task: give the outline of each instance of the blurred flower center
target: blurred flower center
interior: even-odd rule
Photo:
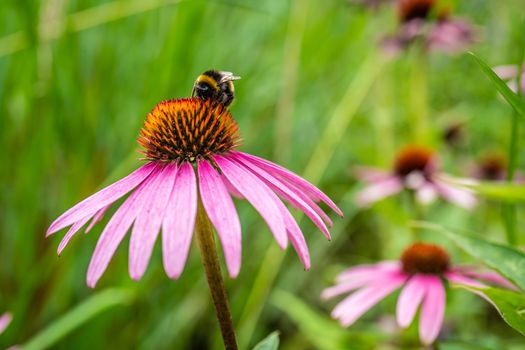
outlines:
[[[500,154],[490,154],[481,159],[479,164],[480,178],[487,180],[498,180],[504,178],[507,166],[507,162],[505,157]]]
[[[410,21],[414,19],[424,19],[428,18],[432,11],[436,1],[434,0],[399,0],[399,14],[401,22],[406,22]]]
[[[431,149],[421,146],[412,145],[404,148],[397,155],[394,165],[394,170],[397,175],[405,177],[412,173],[416,172],[424,175],[428,175],[428,173],[431,169],[431,165],[434,153]]]
[[[412,274],[418,273],[435,274],[441,274],[448,270],[450,261],[448,253],[444,249],[437,245],[418,242],[407,248],[403,253],[401,257],[402,267],[405,272]]]
[[[210,159],[211,155],[224,153],[236,147],[240,142],[237,125],[228,109],[221,104],[208,100],[204,101],[197,98],[164,101],[156,105],[147,117],[138,139],[139,144],[144,148],[143,152],[149,160],[187,162],[193,162],[198,159]]]

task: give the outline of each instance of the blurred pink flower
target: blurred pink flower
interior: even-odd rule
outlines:
[[[135,281],[142,277],[147,267],[157,237],[162,227],[163,264],[169,278],[178,278],[183,271],[192,238],[199,196],[221,242],[229,275],[234,278],[238,275],[241,263],[241,230],[239,218],[230,194],[250,202],[266,222],[280,247],[284,249],[290,239],[306,270],[310,267],[309,252],[303,235],[297,223],[278,196],[304,212],[329,240],[330,236],[327,227],[332,224],[330,219],[316,203],[322,201],[340,215],[341,211],[323,192],[305,180],[282,167],[261,158],[233,150],[238,144],[238,128],[228,109],[221,105],[198,99],[180,99],[159,103],[148,116],[138,139],[149,162],[129,175],[77,204],[54,221],[48,229],[47,236],[72,225],[58,247],[59,254],[76,232],[91,220],[86,232],[103,217],[108,208],[116,201],[130,192],[129,196],[117,210],[104,229],[98,241],[88,269],[87,284],[93,288],[106,269],[118,246],[132,225],[129,253],[129,273]]]
[[[2,334],[12,321],[12,314],[8,312],[6,312],[0,316],[0,334]]]
[[[392,170],[388,171],[372,168],[358,168],[357,177],[369,184],[357,196],[356,200],[359,206],[367,206],[386,197],[400,192],[404,189],[414,190],[417,201],[424,204],[431,203],[438,195],[459,206],[470,209],[476,205],[477,201],[472,192],[466,189],[454,187],[439,170],[437,157],[431,149],[418,145],[409,145],[399,151]]]
[[[413,43],[417,41],[421,42],[424,48],[430,51],[439,51],[449,53],[455,53],[463,51],[467,46],[475,41],[475,37],[474,30],[471,24],[466,21],[451,17],[448,10],[443,8],[439,9],[435,0],[398,0],[399,27],[396,33],[384,39],[382,45],[385,51],[396,54],[404,50]]]
[[[479,272],[474,267],[458,266],[451,266],[447,252],[439,246],[425,243],[415,243],[404,251],[399,261],[384,261],[376,264],[355,266],[340,273],[336,279],[336,285],[324,290],[321,295],[324,300],[344,294],[351,293],[337,305],[330,315],[346,327],[350,326],[367,311],[398,288],[403,287],[397,301],[396,316],[398,325],[403,328],[408,327],[412,322],[420,305],[419,334],[421,342],[426,345],[433,343],[440,331],[444,317],[446,301],[446,296],[444,284],[445,280],[455,283],[481,288],[486,287],[482,281],[514,289],[513,285],[498,274],[493,272]],[[476,294],[483,296],[482,292]]]
[[[518,88],[518,77],[520,69],[519,65],[504,65],[498,66],[493,68],[496,74],[503,80],[507,81],[509,87],[513,91],[517,93],[518,91],[517,86]],[[525,64],[524,64],[521,71],[521,78],[519,79],[521,82],[521,87],[520,89],[521,93],[525,93]]]

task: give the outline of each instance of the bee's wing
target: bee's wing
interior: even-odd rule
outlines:
[[[242,78],[238,76],[234,76],[232,72],[220,71],[221,76],[222,76],[219,82],[219,84],[222,83],[229,81],[239,80]]]

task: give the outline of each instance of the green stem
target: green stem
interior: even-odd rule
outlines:
[[[413,137],[416,142],[422,142],[427,139],[428,121],[428,98],[427,65],[427,56],[423,49],[419,47],[415,47],[413,52],[414,56],[411,63],[409,78],[409,106],[408,115],[409,121],[412,125]]]
[[[516,170],[519,147],[518,139],[519,139],[519,120],[518,112],[514,111],[511,122],[510,139],[508,158],[509,162],[508,164],[506,181],[510,183],[513,181]],[[516,232],[516,222],[517,218],[516,211],[516,206],[512,204],[507,204],[503,206],[503,212],[504,224],[507,237],[507,241],[509,244],[514,246],[518,244],[518,238]],[[520,60],[517,81],[517,92],[518,96],[522,96],[521,85],[521,78],[523,66]]]
[[[198,202],[198,206],[196,228],[196,235],[210,291],[220,326],[224,344],[226,350],[237,350],[238,348],[230,310],[226,292],[222,276],[211,223],[206,213],[199,196]]]

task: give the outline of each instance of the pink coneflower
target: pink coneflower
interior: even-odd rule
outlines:
[[[491,152],[483,155],[475,164],[471,172],[473,178],[486,181],[506,181],[508,173],[508,164],[507,157],[503,153],[495,152]],[[514,171],[513,182],[523,182],[524,178],[523,172],[519,171]]]
[[[448,53],[455,53],[464,50],[467,45],[475,41],[474,32],[472,27],[468,22],[451,17],[448,9],[438,8],[437,0],[398,0],[398,9],[399,27],[396,33],[383,41],[383,47],[388,51],[396,53],[405,49],[416,41],[420,41],[425,49],[432,51],[440,51]]]
[[[496,273],[490,272],[480,272],[472,267],[452,266],[447,252],[442,248],[436,245],[423,243],[415,243],[403,252],[400,261],[386,261],[371,265],[362,265],[351,268],[340,273],[336,280],[336,285],[326,289],[322,292],[322,298],[326,299],[350,292],[352,293],[335,306],[331,316],[339,320],[342,325],[346,327],[350,326],[367,311],[384,298],[399,288],[403,287],[398,299],[396,312],[397,322],[400,327],[405,328],[411,324],[420,305],[419,334],[421,342],[427,345],[433,343],[440,331],[444,319],[446,299],[445,281],[482,288],[487,286],[481,281],[511,288],[515,288],[512,284]]]
[[[357,203],[362,206],[366,206],[394,194],[398,193],[404,189],[408,189],[414,191],[417,200],[421,203],[426,204],[432,201],[439,196],[459,206],[469,209],[475,206],[477,200],[469,190],[457,188],[452,186],[449,181],[445,181],[446,176],[438,170],[438,159],[434,152],[429,148],[417,145],[411,145],[402,149],[398,154],[394,163],[393,170],[389,171],[370,168],[363,168],[359,169],[357,176],[362,180],[370,184],[357,195]]]
[[[101,219],[112,204],[127,194],[131,193],[111,218],[100,236],[88,269],[87,284],[93,288],[105,270],[120,243],[132,226],[129,250],[129,274],[135,281],[142,277],[146,269],[159,233],[162,229],[163,264],[168,277],[177,279],[183,271],[192,238],[199,198],[210,220],[215,227],[223,249],[229,275],[234,278],[238,275],[241,263],[241,229],[239,219],[231,195],[245,199],[252,204],[266,222],[280,247],[284,249],[290,239],[306,270],[310,267],[309,252],[301,230],[281,199],[285,200],[304,212],[329,239],[328,227],[332,222],[316,203],[322,201],[340,215],[341,211],[326,195],[310,183],[286,169],[261,158],[234,150],[239,144],[238,128],[228,109],[221,104],[211,101],[193,98],[166,101],[158,104],[147,117],[138,140],[143,149],[147,163],[126,177],[103,189],[71,208],[52,223],[46,234],[50,235],[66,227],[71,226],[58,248],[59,254],[69,241],[88,222],[87,231]]]
[[[519,80],[518,78],[520,71],[519,65],[505,65],[494,67],[495,73],[503,80],[507,81],[508,85],[511,89],[513,91],[517,93],[518,91],[518,80],[522,81],[521,82],[521,87],[520,89],[521,93],[525,92],[525,63],[521,68],[521,77]]]
[[[6,312],[0,316],[0,334],[2,334],[9,325],[12,320],[12,314],[8,312]]]

